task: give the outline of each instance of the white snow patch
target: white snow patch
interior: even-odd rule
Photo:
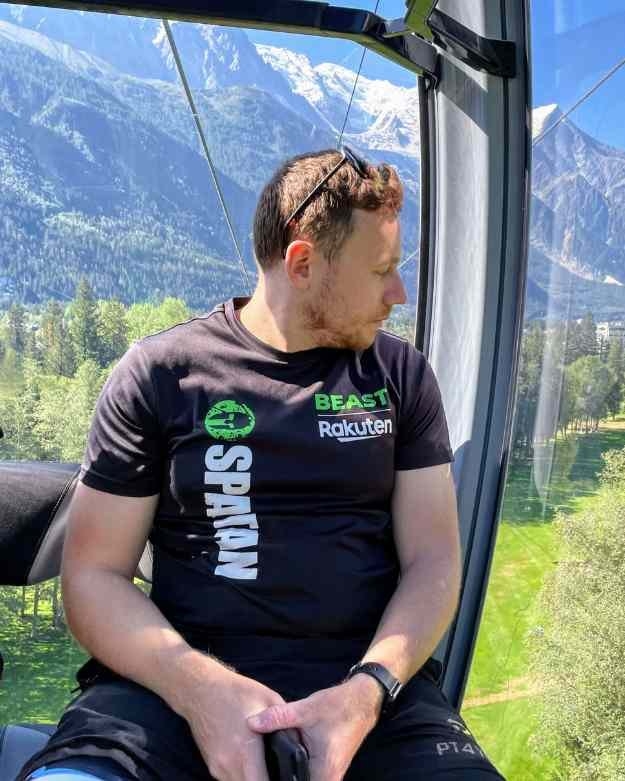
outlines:
[[[541,107],[537,107],[532,110],[532,137],[535,138],[541,134],[545,128],[551,125],[557,120],[557,115],[561,114],[557,104],[550,104]]]

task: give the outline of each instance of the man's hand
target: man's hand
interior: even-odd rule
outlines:
[[[383,698],[379,684],[368,675],[359,674],[344,683],[315,693],[304,699],[282,705],[274,705],[248,719],[248,725],[258,733],[268,733],[287,728],[298,728],[310,756],[311,781],[340,781],[345,774],[356,752],[377,721]]]
[[[247,717],[269,708],[282,707],[285,703],[281,696],[259,682],[224,668],[223,674],[216,683],[214,679],[206,685],[196,683],[184,692],[184,704],[178,711],[188,722],[193,736],[211,774],[218,781],[269,781],[264,755],[264,744],[262,736],[256,733],[248,726]]]

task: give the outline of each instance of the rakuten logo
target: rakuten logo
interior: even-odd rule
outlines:
[[[392,419],[377,419],[373,420],[368,417],[366,420],[354,421],[348,421],[344,419],[331,421],[318,421],[319,434],[321,438],[329,437],[337,439],[342,442],[354,441],[367,439],[382,436],[386,434],[392,434]]]

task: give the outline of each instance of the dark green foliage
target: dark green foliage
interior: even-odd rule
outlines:
[[[75,299],[71,307],[70,322],[70,332],[74,348],[74,352],[78,363],[88,360],[97,360],[99,356],[99,350],[97,326],[97,310],[92,291],[87,279],[83,275],[78,284]]]
[[[541,631],[534,634],[533,670],[544,683],[539,730],[534,742],[542,751],[558,760],[559,772],[556,778],[573,778],[580,781],[610,781],[625,777],[625,668],[622,661],[625,656],[625,537],[622,532],[625,519],[625,449],[605,454],[601,485],[595,500],[586,504],[580,512],[570,515],[559,515],[554,525],[560,549],[559,558],[555,572],[546,578],[539,602],[546,618]]]
[[[25,312],[24,307],[18,303],[12,305],[8,312],[8,340],[9,346],[18,354],[24,353],[26,342],[26,333]]]
[[[31,359],[36,366],[41,367],[43,363],[43,356],[39,341],[35,329],[30,329],[27,333],[24,354]]]
[[[614,381],[607,395],[606,402],[609,413],[614,417],[620,411],[623,400],[623,396],[625,381],[625,357],[622,340],[614,339],[608,346],[606,362],[614,377]]]
[[[75,370],[75,353],[67,324],[64,318],[63,308],[57,301],[50,301],[44,310],[39,330],[39,334],[43,355],[43,367],[46,373],[59,375],[71,378]]]
[[[546,324],[536,321],[528,326],[523,335],[517,385],[517,397],[512,450],[513,458],[522,459],[530,456],[538,444],[549,442],[560,432],[566,437],[570,430],[596,431],[600,418],[618,413],[622,401],[625,376],[623,369],[623,348],[620,343],[614,346],[611,359],[600,356],[596,339],[596,326],[592,314],[587,314],[581,322],[565,321]]]
[[[25,351],[21,367],[6,387],[0,386],[0,420],[5,436],[0,441],[0,459],[81,461],[87,434],[98,395],[114,364],[125,351],[129,342],[188,319],[193,314],[182,300],[167,297],[161,305],[135,304],[127,310],[119,301],[94,301],[88,283],[82,279],[77,292],[77,299],[67,307],[67,319],[59,303],[49,302],[40,314],[34,309],[29,314],[33,323],[39,320],[39,327],[29,331],[29,348]],[[91,356],[76,362],[74,357],[79,350]]]
[[[0,689],[0,724],[24,721],[57,722],[63,708],[72,697],[71,690],[76,686],[73,676],[85,657],[85,653],[74,643],[65,626],[60,602],[58,580],[26,588],[0,587],[0,645],[5,661],[5,670]]]
[[[513,454],[517,457],[526,457],[531,453],[541,373],[545,339],[544,327],[537,321],[528,327],[523,337],[517,382],[517,390],[516,413],[513,447]]]
[[[596,326],[593,315],[590,312],[585,314],[579,325],[580,350],[582,356],[595,355],[598,353],[598,347],[596,333]]]
[[[126,309],[118,300],[99,301],[97,307],[97,326],[98,358],[100,366],[105,366],[118,359],[124,354],[128,347],[128,327],[126,319]]]

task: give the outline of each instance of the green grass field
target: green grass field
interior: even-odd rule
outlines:
[[[464,718],[491,760],[509,781],[537,781],[548,778],[557,769],[555,763],[547,757],[538,756],[532,749],[530,742],[538,727],[538,716],[534,699],[527,698],[490,704],[462,711]]]
[[[21,588],[1,587],[0,592],[0,647],[5,663],[4,675],[0,688],[0,724],[23,721],[56,722],[64,707],[72,697],[71,690],[77,685],[73,677],[85,657],[84,652],[79,649],[68,634],[52,627],[52,615],[50,599],[41,599],[33,638],[33,586],[26,589],[27,595],[25,617],[21,618]]]
[[[517,465],[509,474],[486,602],[462,711],[463,716],[486,752],[509,781],[549,778],[550,764],[548,759],[535,754],[527,742],[538,726],[536,694],[532,695],[532,688],[535,684],[528,672],[529,648],[533,631],[539,631],[541,616],[536,604],[536,597],[546,574],[554,568],[559,554],[551,522],[556,510],[571,514],[591,502],[598,483],[598,473],[602,465],[601,453],[609,449],[625,447],[625,417],[595,433],[560,439],[539,451],[533,463]]]

